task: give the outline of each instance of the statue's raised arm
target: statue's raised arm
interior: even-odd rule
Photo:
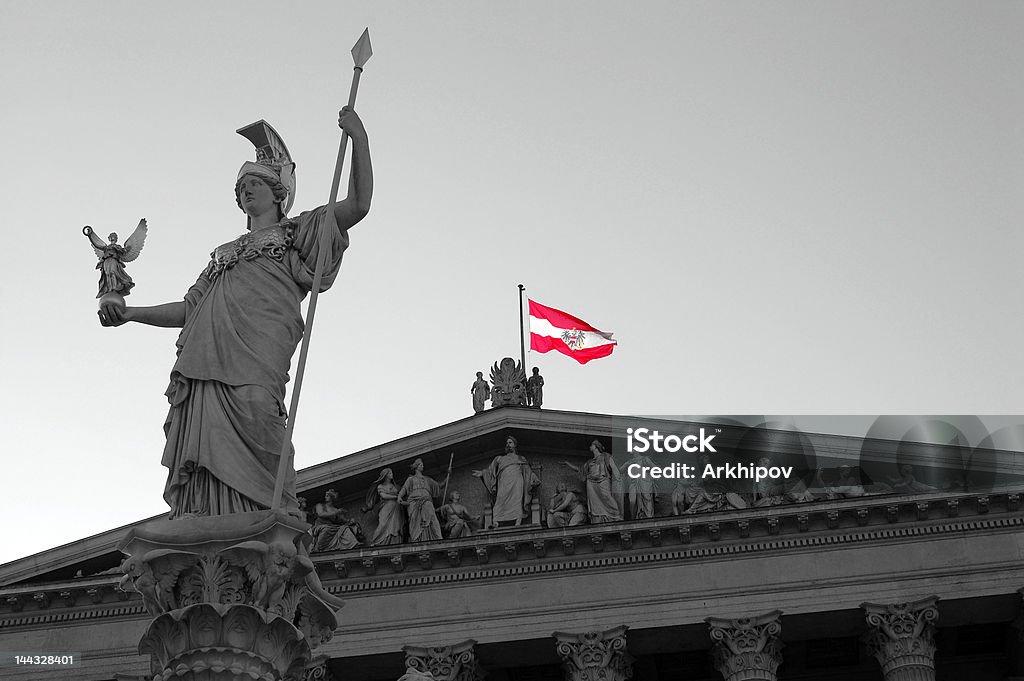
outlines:
[[[360,117],[351,107],[346,106],[339,113],[339,127],[347,133],[352,142],[352,160],[348,196],[335,204],[335,220],[340,230],[348,230],[363,219],[369,211],[373,190],[373,177],[367,136]]]

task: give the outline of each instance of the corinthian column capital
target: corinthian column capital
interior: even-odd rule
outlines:
[[[782,660],[781,652],[783,645],[780,639],[781,627],[781,611],[776,610],[756,617],[734,619],[710,618],[705,619],[710,629],[710,637],[714,642],[712,653],[714,664],[726,681],[775,681],[777,669]]]
[[[436,681],[478,681],[484,675],[475,657],[475,640],[468,640],[454,645],[430,647],[408,646],[403,647],[406,657],[405,663],[407,668],[421,674],[430,674]]]
[[[934,640],[935,622],[938,618],[937,595],[911,602],[891,604],[862,603],[869,629],[864,639],[870,653],[879,661],[886,681],[935,681],[934,664],[935,645]]]
[[[626,636],[627,626],[621,626],[601,632],[596,631],[577,634],[556,632],[552,635],[557,641],[557,651],[562,660],[567,673],[567,681],[624,681],[633,677],[632,663],[633,659],[626,649]]]

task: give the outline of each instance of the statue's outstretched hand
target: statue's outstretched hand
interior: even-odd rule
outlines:
[[[98,311],[98,314],[101,325],[107,327],[114,327],[119,326],[128,321],[127,308],[123,297],[116,297],[110,296],[103,300]]]

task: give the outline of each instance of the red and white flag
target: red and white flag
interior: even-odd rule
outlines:
[[[580,319],[557,309],[542,305],[529,299],[530,348],[541,353],[556,350],[584,364],[592,360],[610,355],[617,343],[609,332],[602,332]]]

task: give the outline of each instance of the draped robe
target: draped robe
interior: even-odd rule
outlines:
[[[172,518],[190,514],[213,515],[271,508],[280,453],[285,433],[284,397],[289,365],[304,328],[299,304],[311,289],[315,266],[323,243],[328,250],[320,291],[328,290],[336,278],[349,237],[338,230],[333,216],[322,207],[272,226],[255,230],[215,249],[210,263],[185,295],[185,322],[177,342],[178,353],[167,392],[170,408],[164,427],[167,439],[161,463],[169,469],[163,497],[170,506]],[[283,506],[297,509],[293,468],[288,469]]]
[[[494,458],[489,466],[482,471],[482,481],[493,499],[493,522],[518,521],[529,515],[533,488],[539,485],[539,481],[524,457],[515,453],[508,453]]]

